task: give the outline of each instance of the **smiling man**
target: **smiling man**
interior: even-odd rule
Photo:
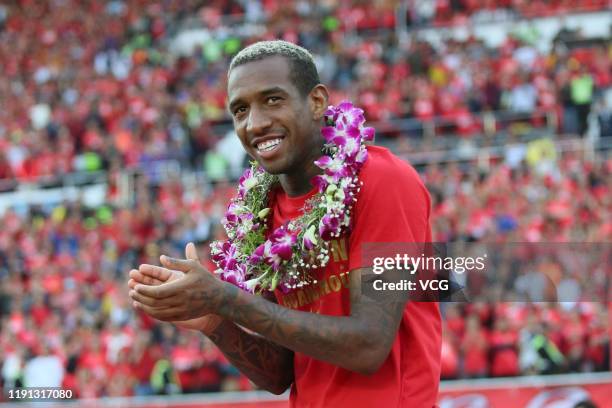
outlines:
[[[301,63],[300,53],[307,50],[290,47],[280,42],[275,45],[294,57],[262,54],[261,51],[266,43],[258,43],[259,46],[253,46],[244,50],[233,59],[229,70],[228,87],[229,109],[233,119],[236,132],[248,154],[260,163],[267,172],[279,175],[283,189],[290,197],[311,191],[310,179],[320,171],[313,162],[321,156],[323,140],[320,131],[324,111],[327,107],[328,90],[319,83],[318,74],[314,65]]]
[[[352,213],[353,221],[351,233],[332,241],[333,256],[328,265],[313,272],[317,284],[266,297],[250,294],[216,278],[200,265],[192,243],[187,246],[185,260],[161,257],[162,266],[144,265],[130,272],[130,293],[135,307],[158,319],[200,331],[209,337],[238,369],[260,387],[278,394],[291,387],[290,405],[298,407],[433,407],[436,401],[440,367],[440,317],[437,304],[397,299],[379,303],[361,294],[361,277],[370,271],[361,261],[362,245],[375,242],[417,243],[430,242],[429,196],[414,169],[384,148],[369,146],[367,159],[358,176],[363,185]],[[321,131],[328,102],[328,89],[321,84],[311,55],[305,49],[283,41],[254,43],[236,55],[230,66],[228,78],[228,101],[236,132],[246,150],[266,171],[279,176],[279,186],[271,191],[270,201],[272,229],[300,216],[305,202],[317,192],[310,180],[321,171],[313,162],[321,156],[324,142]]]

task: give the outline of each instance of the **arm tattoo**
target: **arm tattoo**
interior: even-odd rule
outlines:
[[[353,271],[351,275],[351,316],[330,316],[292,310],[267,301],[256,296],[251,296],[237,289],[229,292],[223,302],[219,303],[219,314],[232,321],[258,333],[267,339],[287,348],[339,366],[357,371],[369,372],[371,367],[376,367],[386,359],[398,329],[405,305],[405,301],[379,303],[361,296],[360,281],[360,271]]]
[[[208,337],[215,343],[232,364],[258,386],[276,394],[284,392],[293,381],[293,352],[258,335],[249,333],[232,322],[224,320]]]

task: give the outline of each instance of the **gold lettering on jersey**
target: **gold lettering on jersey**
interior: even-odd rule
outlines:
[[[346,288],[348,288],[349,284],[349,274],[348,272],[344,272],[339,275],[343,286]]]
[[[298,301],[298,307],[301,307],[309,302],[306,301],[306,298],[302,289],[301,289],[296,292]]]
[[[321,296],[324,296],[330,293],[330,290],[329,285],[327,279],[323,279],[320,283],[320,288]]]
[[[320,281],[316,284],[310,285],[283,296],[279,299],[279,303],[284,306],[293,309],[298,309],[304,306],[312,304],[321,298],[331,293],[338,292],[343,288],[348,289],[350,285],[350,272],[345,272],[338,274],[334,274]],[[311,306],[311,311],[313,310]]]
[[[332,253],[334,262],[344,261],[348,261],[347,247],[346,238],[339,240],[332,240],[331,245]]]
[[[342,285],[340,280],[337,275],[331,275],[329,278],[329,284],[331,288],[334,292],[337,292],[341,289]]]
[[[309,299],[311,303],[319,299],[320,295],[318,288],[310,286],[306,288],[306,292]]]
[[[295,293],[291,293],[282,297],[281,302],[282,305],[293,309],[297,308],[297,302]]]

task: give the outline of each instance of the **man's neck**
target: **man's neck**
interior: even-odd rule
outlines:
[[[321,169],[316,166],[313,158],[306,167],[294,172],[279,175],[279,181],[284,191],[290,197],[297,197],[306,194],[314,187],[311,183],[311,179],[315,176],[321,173]]]

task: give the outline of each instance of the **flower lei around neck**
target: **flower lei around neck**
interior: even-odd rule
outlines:
[[[286,223],[268,234],[270,210],[268,201],[271,188],[278,183],[278,177],[265,172],[262,167],[253,162],[251,168],[247,169],[239,180],[237,196],[231,200],[222,223],[229,239],[225,241],[216,241],[211,244],[211,258],[218,268],[215,272],[224,280],[250,292],[274,291],[277,287],[285,294],[292,289],[318,282],[311,277],[307,270],[324,267],[330,260],[330,241],[350,231],[351,225],[351,211],[362,183],[358,179],[358,173],[367,159],[368,153],[364,142],[374,140],[374,128],[364,127],[365,119],[362,110],[345,101],[336,106],[329,106],[325,113],[325,126],[320,131],[325,140],[324,151],[330,155],[324,155],[314,162],[316,166],[323,170],[323,174],[315,176],[311,181],[319,192],[305,202],[303,215]]]

